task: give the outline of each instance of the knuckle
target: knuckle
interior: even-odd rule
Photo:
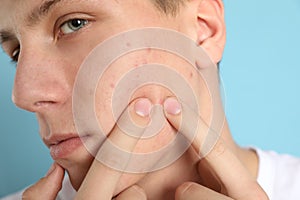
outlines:
[[[33,200],[37,199],[37,200],[41,199],[45,199],[49,198],[47,197],[42,198],[43,194],[40,192],[42,191],[46,193],[47,189],[48,186],[46,185],[45,184],[47,180],[45,177],[43,177],[36,183],[30,187],[25,190],[22,194],[22,200]]]
[[[207,156],[209,158],[216,158],[224,155],[228,149],[227,148],[225,144],[223,143],[225,142],[218,141],[215,145],[213,149],[211,151]]]
[[[46,178],[41,178],[38,182],[33,185],[25,190],[22,195],[22,199],[26,200],[31,199],[29,200],[36,199],[35,197],[37,197],[38,193],[37,189],[38,191],[39,189],[41,184],[45,179]]]
[[[31,187],[27,189],[23,192],[22,196],[22,200],[30,200],[34,199],[35,191],[33,187]]]

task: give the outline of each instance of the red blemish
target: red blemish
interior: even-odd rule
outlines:
[[[134,67],[137,67],[148,64],[148,63],[147,59],[140,59],[142,60],[138,61],[134,64]]]
[[[128,41],[126,44],[127,47],[131,47],[131,45]]]
[[[115,84],[111,83],[110,86],[113,90],[115,88]]]
[[[190,73],[190,78],[193,78],[193,72]]]
[[[147,59],[143,59],[141,63],[142,64],[144,65],[148,63]]]

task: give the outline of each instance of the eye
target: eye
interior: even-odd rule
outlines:
[[[12,62],[17,63],[18,61],[19,56],[20,52],[20,47],[17,48],[13,51],[11,56]]]
[[[69,34],[75,32],[79,30],[85,26],[89,23],[88,20],[82,19],[74,19],[70,20],[62,24],[62,26],[60,28],[61,33],[64,34]]]

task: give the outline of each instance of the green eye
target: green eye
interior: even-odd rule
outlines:
[[[63,34],[69,34],[77,31],[84,27],[84,26],[88,24],[88,20],[80,19],[73,19],[71,20],[70,20],[66,22],[62,25],[60,29]]]

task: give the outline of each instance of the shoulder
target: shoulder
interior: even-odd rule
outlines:
[[[291,200],[296,199],[300,199],[300,189],[299,191],[300,183],[300,158],[297,158],[290,155],[283,154],[279,154],[273,151],[263,151],[259,149],[255,149],[257,153],[259,159],[258,182],[262,186],[269,196],[271,200],[284,199],[289,199]]]

